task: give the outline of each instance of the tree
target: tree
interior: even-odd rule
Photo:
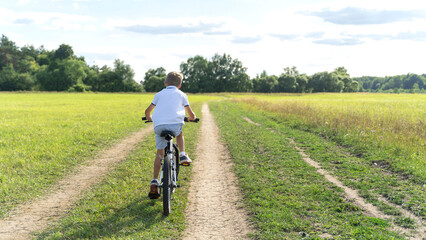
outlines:
[[[381,88],[383,84],[384,80],[384,79],[379,78],[375,78],[372,84],[372,89],[377,90]]]
[[[343,82],[343,87],[342,90],[339,86],[337,89],[334,90],[339,90],[345,92],[357,92],[359,88],[358,82],[352,80],[346,69],[343,67],[338,67],[331,73],[337,76],[338,80],[339,81]],[[341,87],[342,83],[338,82],[337,84]]]
[[[57,50],[54,53],[53,57],[56,59],[64,60],[65,59],[71,58],[75,55],[74,54],[73,50],[71,46],[65,44],[61,44]]]
[[[306,92],[307,87],[309,80],[308,76],[305,74],[301,74],[296,77],[297,86],[297,90],[295,90],[299,93],[303,93]]]
[[[83,84],[83,80],[87,77],[88,67],[84,62],[77,60],[72,59],[58,60],[48,66],[42,66],[40,70],[37,74],[37,78],[41,86],[41,90],[54,91],[63,91],[67,90],[74,85],[79,84]]]
[[[403,80],[403,88],[406,89],[414,89],[414,84],[418,83],[418,87],[422,86],[423,88],[425,78],[423,76],[415,74],[407,74]]]
[[[184,77],[182,88],[182,90],[190,92],[240,92],[251,91],[253,86],[252,80],[250,78],[246,73],[246,69],[238,59],[232,59],[231,55],[223,54],[224,55],[215,54],[210,61],[199,55],[188,59],[188,60],[180,65],[180,69]]]
[[[251,92],[253,89],[253,82],[250,78],[246,73],[239,73],[238,75],[234,75],[232,78],[231,83],[228,87],[227,91],[232,92]]]
[[[9,40],[5,35],[2,35],[2,37],[0,43],[0,70],[10,64],[15,65],[19,59],[19,48],[16,46],[14,42]]]
[[[326,90],[325,82],[328,77],[328,72],[320,72],[314,74],[309,81],[308,86],[309,89],[312,89],[312,92],[325,92]]]
[[[182,86],[182,90],[186,92],[196,93],[197,92],[209,92],[213,87],[212,78],[209,74],[209,64],[208,60],[201,56],[197,55],[197,56],[189,58],[186,62],[181,63],[180,70],[184,77]]]
[[[144,80],[146,80],[150,78],[150,77],[154,75],[157,76],[166,76],[166,69],[162,67],[158,67],[160,68],[153,69],[149,69],[145,74]],[[165,81],[165,78],[164,79]]]
[[[163,89],[164,87],[164,82],[166,78],[166,70],[162,67],[158,67],[160,68],[153,69],[149,69],[145,74],[143,85],[144,89],[148,92],[157,92]]]
[[[116,59],[114,62],[114,71],[118,79],[117,80],[117,86],[115,90],[115,91],[120,92],[140,92],[142,89],[140,85],[136,83],[137,82],[133,79],[135,74],[133,70],[130,65],[126,64],[122,61],[120,59]]]
[[[329,73],[325,71],[326,72],[320,72],[313,75],[309,81],[308,86],[308,88],[312,90],[312,92],[342,92],[344,88],[344,82],[339,79],[339,75],[333,72]]]
[[[206,92],[217,92],[238,91],[249,87],[238,85],[241,84],[249,84],[249,81],[239,81],[247,77],[238,75],[246,74],[246,69],[238,59],[232,59],[231,55],[223,54],[224,55],[215,54],[212,58],[208,65],[208,73],[211,74],[212,88]]]
[[[414,93],[419,93],[420,92],[420,88],[418,83],[415,83],[413,86],[413,90],[412,88],[413,92]]]
[[[141,92],[143,87],[134,80],[134,72],[132,68],[119,59],[114,60],[114,69],[111,69],[107,66],[105,66],[99,70],[100,69],[93,69],[92,71],[98,71],[98,77],[91,76],[91,80],[95,86],[92,91],[113,92]]]
[[[156,92],[161,91],[165,87],[164,83],[165,77],[161,76],[151,75],[144,83],[144,89],[148,92]]]
[[[292,76],[297,76],[299,75],[299,71],[297,70],[296,66],[295,66],[291,67],[292,68],[288,67],[284,68],[284,74],[286,74]]]
[[[278,79],[278,83],[276,89],[277,92],[286,92],[291,93],[296,92],[296,90],[298,87],[297,80],[296,82],[296,77],[288,74],[283,73],[285,74],[281,74]]]
[[[0,72],[0,91],[12,91],[27,90],[31,90],[34,84],[34,80],[32,76],[28,73],[19,73],[15,72],[15,71],[12,64],[8,64],[7,66],[3,68]]]
[[[402,76],[398,75],[399,76],[388,77],[385,81],[387,82],[382,86],[382,90],[384,90],[397,89],[402,88]]]
[[[276,89],[276,85],[278,85],[278,81],[276,76],[273,75],[269,76],[268,76],[266,71],[263,71],[259,77],[259,75],[254,79],[253,80],[253,91],[256,92],[268,93],[272,92],[275,87]]]

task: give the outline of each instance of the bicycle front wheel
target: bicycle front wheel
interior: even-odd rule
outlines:
[[[164,159],[163,168],[163,215],[167,216],[170,214],[171,210],[171,197],[173,185],[172,187],[172,181],[171,166],[169,157],[166,156]]]
[[[174,166],[176,170],[176,183],[178,180],[179,172],[180,168],[179,161],[179,153],[178,146],[175,144],[173,144],[174,163]]]

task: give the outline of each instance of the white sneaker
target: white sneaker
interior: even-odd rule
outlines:
[[[189,166],[192,162],[192,161],[188,156],[186,153],[185,155],[181,156],[180,157],[180,163],[184,166]]]

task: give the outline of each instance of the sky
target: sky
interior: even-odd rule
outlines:
[[[190,0],[2,0],[0,4],[0,33],[6,36],[18,46],[32,45],[37,48],[43,45],[47,50],[55,50],[62,44],[71,45],[76,56],[84,56],[88,65],[113,66],[114,59],[119,59],[130,65],[135,72],[135,81],[140,82],[148,69],[162,67],[169,71],[179,71],[179,65],[198,54],[209,60],[216,54],[228,54],[234,59],[241,61],[248,74],[253,77],[265,70],[269,75],[280,75],[285,67],[296,66],[300,73],[312,74],[324,71],[330,72],[343,65],[352,77],[369,76],[390,76],[411,73],[426,74],[426,1],[422,0],[218,0],[210,1]]]

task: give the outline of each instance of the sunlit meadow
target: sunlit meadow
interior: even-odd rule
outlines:
[[[373,144],[379,147],[391,149],[396,153],[404,152],[406,158],[401,160],[401,169],[409,168],[424,178],[426,174],[426,153],[425,149],[426,131],[426,95],[416,94],[357,94],[317,94],[295,95],[282,94],[272,95],[235,95],[231,96],[237,101],[246,103],[253,106],[277,113],[286,118],[323,131],[325,135],[332,135],[342,138],[350,138],[355,137],[363,140],[365,144]]]

